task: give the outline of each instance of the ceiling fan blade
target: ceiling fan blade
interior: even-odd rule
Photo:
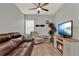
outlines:
[[[50,3],[44,3],[41,7],[48,5]]]
[[[36,8],[31,8],[28,10],[34,10],[38,8]]]
[[[40,12],[40,10],[38,10],[38,15]]]
[[[45,11],[50,11],[48,9],[40,8]]]

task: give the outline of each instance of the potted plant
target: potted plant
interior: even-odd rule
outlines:
[[[50,41],[52,40],[53,43],[53,36],[56,31],[56,28],[54,24],[52,23],[50,23],[49,26],[51,29],[49,32],[50,36],[51,36]]]

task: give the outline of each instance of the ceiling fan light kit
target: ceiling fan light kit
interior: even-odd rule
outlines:
[[[36,9],[42,11],[40,10],[43,10],[39,7],[39,8]]]

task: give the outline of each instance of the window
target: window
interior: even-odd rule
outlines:
[[[26,25],[25,30],[26,32],[24,33],[29,34],[34,31],[34,20],[26,20],[26,24],[25,27]]]

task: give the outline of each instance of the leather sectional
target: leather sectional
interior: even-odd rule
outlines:
[[[34,45],[33,40],[29,40],[31,41],[24,39],[26,38],[22,38],[24,37],[17,32],[14,32],[10,33],[0,34],[0,56],[30,56],[33,48],[33,43]]]

